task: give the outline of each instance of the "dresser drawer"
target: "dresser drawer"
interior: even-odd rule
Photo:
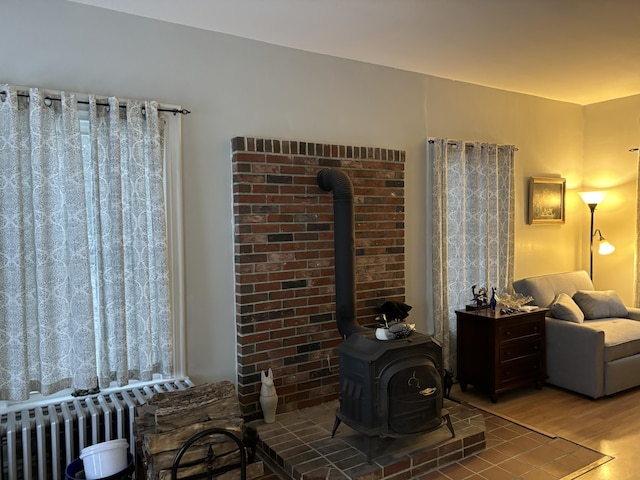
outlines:
[[[497,375],[498,384],[507,383],[523,379],[539,377],[542,366],[542,360],[540,356],[531,356],[499,364]]]
[[[533,337],[527,341],[505,342],[500,346],[499,355],[499,362],[509,361],[517,358],[540,354],[543,350],[542,337]]]
[[[504,341],[526,337],[536,335],[540,335],[542,332],[542,326],[539,320],[527,321],[516,323],[511,323],[498,326],[498,337],[499,341]]]

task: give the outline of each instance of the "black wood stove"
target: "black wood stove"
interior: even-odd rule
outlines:
[[[334,192],[334,227],[337,327],[345,342],[338,346],[340,365],[340,404],[333,429],[332,437],[342,421],[367,438],[369,462],[372,454],[372,439],[379,437],[404,437],[420,435],[434,430],[446,424],[453,437],[455,434],[448,414],[443,408],[443,366],[441,345],[431,337],[414,331],[406,338],[380,341],[375,337],[375,329],[359,326],[355,312],[355,249],[353,211],[353,186],[347,175],[339,169],[327,169],[319,172],[317,179],[320,187],[324,190]]]

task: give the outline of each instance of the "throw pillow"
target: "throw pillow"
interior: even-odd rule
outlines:
[[[628,311],[624,305],[620,298],[614,290],[599,291],[579,290],[573,295],[573,299],[582,311],[586,320],[614,317],[628,317]]]
[[[564,320],[576,323],[583,323],[585,316],[580,308],[569,295],[563,293],[558,294],[550,306],[550,312],[552,316],[558,319]]]

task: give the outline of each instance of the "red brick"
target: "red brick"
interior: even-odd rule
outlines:
[[[269,339],[269,333],[267,332],[263,332],[261,333],[241,336],[241,340],[244,344],[248,344],[260,342],[263,342]]]
[[[258,233],[278,233],[279,231],[279,226],[276,224],[254,224],[252,227],[252,231],[257,234]]]
[[[233,162],[238,163],[251,162],[249,163],[258,162],[266,162],[266,156],[261,153],[235,153],[233,156]]]
[[[269,351],[275,350],[280,348],[283,346],[283,342],[280,340],[273,340],[269,341],[261,342],[257,344],[256,345],[256,353],[258,352]]]
[[[279,190],[277,185],[265,184],[251,184],[251,192],[254,194],[278,194]]]
[[[277,368],[277,384],[285,402],[278,411],[291,411],[338,398],[337,347],[342,341],[335,325],[335,286],[333,260],[333,195],[317,187],[317,172],[327,164],[344,169],[353,181],[355,194],[356,244],[358,251],[356,275],[357,318],[372,320],[377,304],[384,299],[404,300],[404,152],[376,147],[348,146],[246,137],[232,139],[233,153],[234,248],[236,289],[236,320],[238,332],[238,360],[240,368],[254,366],[258,369]],[[244,412],[258,411],[259,382],[247,385],[255,376],[241,375],[237,389],[242,392],[241,403]],[[311,343],[319,343],[320,349],[298,354],[297,349]],[[282,282],[305,282],[293,288],[283,288]]]
[[[274,320],[272,321],[266,321],[258,323],[256,327],[256,331],[268,331],[275,330],[283,327],[283,320]]]

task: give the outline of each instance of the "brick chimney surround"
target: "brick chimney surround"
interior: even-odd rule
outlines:
[[[232,142],[235,290],[238,378],[238,396],[245,419],[261,418],[259,399],[262,371],[272,368],[279,400],[278,413],[289,412],[337,400],[339,392],[339,368],[336,347],[342,342],[335,321],[335,290],[333,236],[333,197],[317,186],[317,173],[324,168],[341,168],[351,179],[354,190],[356,260],[356,307],[358,322],[363,325],[373,323],[377,307],[387,300],[405,301],[404,178],[405,152],[398,150],[247,137],[234,137]]]

